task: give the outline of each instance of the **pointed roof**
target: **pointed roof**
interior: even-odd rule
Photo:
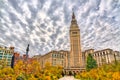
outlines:
[[[72,14],[72,18],[71,23],[77,24],[77,23],[74,12]]]
[[[71,27],[70,26],[71,29],[78,28],[77,21],[75,17],[74,10],[72,14]]]
[[[75,19],[75,15],[73,11],[72,15],[72,19]]]

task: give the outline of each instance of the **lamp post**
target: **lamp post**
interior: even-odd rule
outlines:
[[[25,62],[25,75],[27,79],[27,70],[28,58],[29,47],[29,43],[26,49],[26,53]]]
[[[13,55],[11,61],[11,68],[15,67],[14,66],[15,57],[13,53]]]
[[[26,62],[28,58],[29,47],[29,43],[26,50]]]

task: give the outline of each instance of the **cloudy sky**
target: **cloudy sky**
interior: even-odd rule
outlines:
[[[72,8],[74,8],[74,10],[76,17],[81,33],[81,37],[82,49],[83,51],[87,49],[93,48],[97,50],[105,49],[106,48],[110,48],[114,50],[120,51],[120,0],[0,0],[0,45],[5,46],[13,46],[15,47],[15,51],[17,51],[23,54],[26,50],[27,44],[30,44],[30,51],[29,53],[31,56],[39,54],[44,54],[52,50],[70,50],[69,31],[70,25],[72,12]]]

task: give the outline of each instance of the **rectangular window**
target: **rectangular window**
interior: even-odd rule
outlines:
[[[2,59],[2,56],[0,56],[0,59]]]
[[[77,32],[72,32],[72,34],[77,34]]]
[[[2,56],[5,58],[7,58],[7,55]]]
[[[2,51],[1,53],[0,51],[0,55],[3,55]]]

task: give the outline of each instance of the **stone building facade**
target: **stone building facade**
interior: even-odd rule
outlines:
[[[71,45],[70,54],[70,67],[79,67],[83,66],[83,64],[82,57],[83,59],[81,49],[80,35],[80,31],[79,27],[75,18],[74,12],[73,11],[72,18],[72,19],[70,27],[70,32],[69,30],[70,34],[70,47]]]
[[[84,57],[82,53],[81,46],[81,45],[80,30],[78,25],[77,22],[76,18],[75,17],[74,13],[73,11],[72,17],[69,34],[71,35],[69,35],[70,37],[70,49],[69,58],[68,58],[70,62],[69,61],[70,65],[66,68],[64,68],[64,71],[67,73],[71,71],[74,73],[78,72],[85,71],[84,61]]]
[[[120,52],[116,51],[112,51],[114,50],[107,48],[109,49],[97,50],[99,51],[94,51],[94,49],[91,49],[87,50],[84,52],[85,56],[85,62],[87,60],[87,56],[88,54],[92,54],[97,63],[98,66],[100,66],[104,64],[107,64],[115,62],[115,60],[118,61],[120,61]]]
[[[45,66],[45,64],[49,63],[50,65],[55,66],[60,66],[66,68],[67,68],[68,64],[69,66],[68,60],[68,56],[69,52],[67,51],[62,50],[58,51],[52,51],[44,55],[40,55],[36,56],[33,57],[40,61],[41,67],[42,68],[46,67]]]
[[[80,31],[79,27],[77,23],[77,21],[74,14],[73,12],[72,17],[69,33],[70,35],[69,34],[70,38],[70,51],[63,51],[65,50],[57,51],[52,51],[44,55],[40,55],[36,56],[33,57],[40,61],[42,69],[43,68],[44,68],[46,63],[49,62],[52,66],[56,66],[58,65],[63,67],[65,72],[70,72],[68,71],[77,72],[85,71],[85,68],[88,54],[92,54],[94,58],[97,62],[97,65],[100,66],[104,64],[108,64],[114,62],[115,60],[120,61],[120,52],[116,51],[114,51],[111,49],[107,49],[96,51],[93,50],[95,49],[91,49],[85,50],[83,53],[81,49]]]

